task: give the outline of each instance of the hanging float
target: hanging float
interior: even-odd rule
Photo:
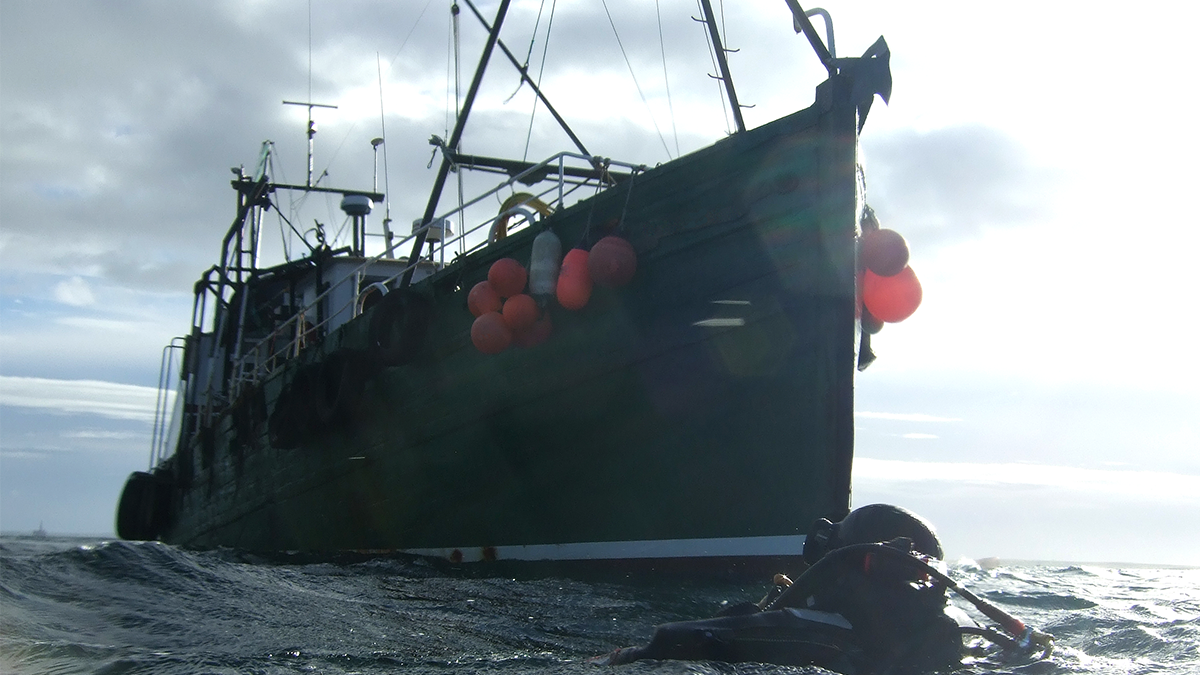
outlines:
[[[537,321],[539,312],[537,305],[533,298],[529,295],[522,293],[508,298],[504,303],[502,311],[502,317],[505,323],[513,333],[528,330]]]
[[[575,248],[568,252],[563,261],[560,271],[556,289],[556,296],[560,305],[569,310],[579,310],[586,306],[590,298],[593,284],[588,267],[589,254],[586,250]]]
[[[502,299],[492,286],[489,281],[485,280],[476,284],[468,294],[468,309],[476,318],[488,312],[500,311],[502,306]]]
[[[637,258],[633,246],[625,239],[615,236],[606,236],[598,241],[592,248],[588,256],[587,268],[591,279],[599,285],[614,288],[624,286],[630,282],[636,270]]]
[[[860,284],[862,303],[860,310],[860,324],[866,334],[875,334],[881,330],[883,323],[895,323],[905,320],[914,313],[921,303],[923,292],[919,281],[909,263],[909,248],[902,235],[892,230],[881,228],[872,210],[868,206],[861,221],[863,232],[859,240]]]
[[[513,336],[513,344],[519,347],[526,348],[531,348],[543,343],[548,339],[552,332],[552,323],[549,313],[544,313],[532,325],[525,329],[514,333]]]
[[[471,329],[471,339],[475,347],[482,353],[492,355],[501,353],[509,347],[512,341],[512,333],[506,324],[501,314],[493,311],[479,316],[474,322]]]
[[[547,230],[538,234],[533,241],[529,271],[529,290],[532,295],[540,297],[548,297],[555,294],[560,271],[560,264],[562,256],[562,247],[560,238],[551,230]]]
[[[528,278],[527,271],[519,262],[512,258],[503,258],[493,263],[488,272],[488,281],[496,292],[501,298],[508,298],[523,292]]]
[[[612,235],[601,238],[590,249],[573,248],[563,257],[561,240],[554,232],[547,230],[538,234],[533,243],[528,271],[515,258],[501,258],[489,267],[488,278],[475,284],[468,294],[467,305],[475,319],[471,330],[472,344],[484,354],[499,354],[512,345],[528,348],[545,342],[553,330],[547,305],[553,297],[563,309],[575,311],[583,309],[589,303],[594,284],[615,289],[630,283],[637,270],[637,257],[633,246],[624,238]]]
[[[908,265],[909,257],[909,250],[906,242],[900,234],[892,230],[886,229],[878,229],[863,234],[861,242],[861,255],[864,266],[879,276],[888,277],[897,275]]]
[[[902,321],[914,313],[922,301],[922,288],[911,267],[905,266],[900,273],[888,277],[877,275],[869,269],[865,271],[863,282],[863,301],[866,308],[874,317],[883,322],[894,323]]]

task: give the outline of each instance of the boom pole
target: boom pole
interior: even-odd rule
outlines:
[[[496,19],[490,32],[474,76],[452,134],[446,145],[450,150],[458,147],[470,111],[480,86],[488,62],[498,40],[499,32],[511,0],[501,0]],[[428,225],[436,211],[442,190],[451,165],[451,158],[447,152],[443,157],[427,206],[421,221],[422,225]],[[399,288],[407,288],[410,284],[426,240],[427,228],[421,228],[416,235],[406,269],[399,281]]]

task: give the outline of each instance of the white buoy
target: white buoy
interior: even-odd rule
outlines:
[[[533,241],[529,271],[529,284],[530,294],[536,296],[550,296],[555,294],[560,268],[560,262],[562,258],[562,249],[561,240],[550,229],[540,233]]]

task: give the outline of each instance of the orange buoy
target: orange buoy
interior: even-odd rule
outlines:
[[[863,282],[863,302],[867,310],[880,321],[894,323],[906,319],[916,311],[922,299],[922,288],[915,274],[910,266],[905,266],[900,273],[889,277],[880,276],[869,269],[865,271]]]
[[[570,310],[578,310],[583,308],[589,301],[592,289],[592,281],[588,269],[588,263],[589,253],[582,249],[574,248],[569,251],[563,261],[560,271],[556,289],[556,296],[561,306]]]
[[[489,312],[501,311],[502,302],[499,295],[486,279],[476,284],[468,294],[468,308],[473,315],[477,317]]]
[[[878,229],[864,234],[861,241],[861,254],[864,265],[867,269],[882,277],[890,277],[901,273],[908,263],[909,259],[909,250],[906,242],[900,234],[892,230],[886,229]]]
[[[512,332],[505,323],[500,313],[494,311],[483,314],[474,320],[471,330],[471,336],[474,346],[481,352],[485,354],[497,354],[504,351],[512,342]]]
[[[606,236],[598,241],[591,249],[588,260],[588,267],[591,277],[595,283],[608,287],[619,287],[629,283],[635,273],[637,258],[633,246],[625,239],[615,236]]]
[[[488,273],[488,280],[501,298],[508,298],[523,292],[527,281],[527,273],[524,267],[517,261],[511,258],[503,258],[493,263]]]
[[[530,326],[523,330],[518,332],[514,332],[513,339],[513,343],[522,348],[530,348],[541,344],[547,340],[552,332],[552,324],[549,313],[545,313],[543,316]]]
[[[502,316],[506,325],[515,333],[530,327],[538,320],[538,308],[536,303],[530,295],[524,294],[517,294],[507,299],[504,303],[502,311]]]

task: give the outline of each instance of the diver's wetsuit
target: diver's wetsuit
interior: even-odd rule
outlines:
[[[675,622],[659,626],[648,645],[617,650],[599,662],[617,665],[643,659],[712,660],[728,662],[760,662],[787,665],[812,665],[852,675],[888,673],[894,675],[952,669],[961,665],[962,641],[958,623],[944,613],[947,601],[945,588],[928,580],[920,571],[920,564],[907,564],[913,540],[901,537],[887,543],[897,554],[841,541],[761,611],[751,603],[741,606],[746,613],[696,621]],[[940,545],[931,554],[941,555]]]
[[[855,646],[850,625],[840,615],[810,610],[788,608],[743,615],[718,617],[704,620],[669,623],[657,627],[650,643],[643,647],[632,647],[621,649],[609,655],[604,663],[621,664],[643,659],[704,660],[728,662],[756,662],[800,666],[815,665],[845,673],[860,673],[856,665],[867,658]]]

